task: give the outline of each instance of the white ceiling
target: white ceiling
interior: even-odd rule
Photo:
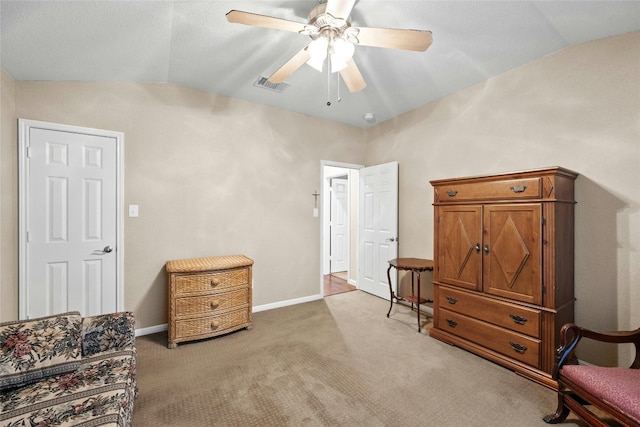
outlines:
[[[360,93],[352,94],[340,83],[341,102],[336,102],[336,78],[332,79],[332,106],[327,106],[327,76],[305,65],[287,80],[290,85],[282,94],[252,86],[259,76],[268,76],[310,41],[308,37],[294,33],[228,23],[224,14],[235,9],[304,22],[318,0],[296,1],[0,1],[0,66],[16,80],[168,82],[361,127],[371,126],[362,118],[365,113],[373,113],[379,123],[501,73],[575,44],[640,30],[640,1],[392,1],[358,0],[351,16],[353,26],[432,30],[434,43],[425,53],[357,46],[354,57],[368,86]]]

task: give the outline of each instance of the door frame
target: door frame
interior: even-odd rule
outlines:
[[[116,274],[116,303],[117,311],[124,311],[124,263],[123,228],[124,218],[123,203],[124,173],[123,156],[124,136],[123,132],[112,131],[25,119],[18,119],[18,198],[19,212],[18,216],[19,246],[19,318],[26,318],[27,310],[26,292],[28,267],[27,262],[27,202],[29,198],[28,189],[29,166],[27,161],[28,149],[30,141],[30,130],[34,128],[55,131],[84,134],[113,138],[116,144]]]
[[[329,204],[328,200],[326,202],[325,186],[328,176],[325,176],[325,167],[337,167],[347,169],[357,170],[362,169],[365,165],[358,164],[346,163],[333,161],[321,160],[320,163],[320,187],[321,191],[319,207],[320,231],[320,255],[319,288],[319,294],[322,298],[324,294],[324,255],[325,257],[324,249],[326,244],[325,239],[329,231],[327,225],[327,219]],[[357,229],[355,230],[350,229],[350,234],[354,232],[357,236]],[[357,266],[358,253],[356,248],[356,264]],[[355,284],[357,288],[357,281]]]

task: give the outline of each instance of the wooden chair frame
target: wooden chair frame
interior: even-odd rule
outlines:
[[[629,369],[640,369],[640,328],[632,331],[599,332],[580,327],[569,322],[561,328],[561,345],[556,351],[556,361],[553,376],[558,382],[558,405],[555,413],[544,417],[544,421],[551,424],[559,423],[565,420],[571,410],[590,425],[607,427],[608,425],[585,407],[589,405],[596,407],[624,425],[638,427],[640,424],[621,411],[607,403],[603,402],[588,391],[562,376],[561,368],[567,364],[577,364],[577,359],[574,353],[577,346],[581,339],[585,338],[607,343],[633,343],[635,347],[635,358]]]

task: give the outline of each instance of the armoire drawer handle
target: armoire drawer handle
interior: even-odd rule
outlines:
[[[219,300],[212,300],[210,303],[211,310],[212,309],[214,309],[218,307],[219,305]]]
[[[220,325],[220,322],[217,320],[213,320],[211,323],[211,329],[213,330],[217,329]]]
[[[459,323],[455,321],[450,319],[446,319],[447,324],[451,327],[456,327],[457,325]]]
[[[527,187],[526,185],[523,185],[519,186],[511,186],[510,189],[515,193],[521,193],[525,191]]]
[[[527,349],[527,347],[523,345],[510,341],[509,343],[513,349],[515,351],[521,354],[523,354]]]
[[[218,286],[220,282],[221,281],[217,278],[213,278],[215,279],[211,279],[210,284],[213,287]]]
[[[449,296],[445,296],[445,297],[448,302],[448,303],[452,304],[452,305],[457,303],[458,300],[456,298]]]
[[[451,191],[447,191],[446,193],[449,197],[453,197],[457,195],[457,191],[455,190],[449,190]]]
[[[522,325],[523,325],[529,320],[525,317],[522,317],[517,315],[511,314],[509,315],[515,323]]]

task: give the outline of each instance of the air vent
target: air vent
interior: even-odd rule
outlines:
[[[261,76],[254,82],[254,86],[274,91],[280,93],[284,91],[290,84],[284,83],[275,83],[269,82],[267,77]]]

